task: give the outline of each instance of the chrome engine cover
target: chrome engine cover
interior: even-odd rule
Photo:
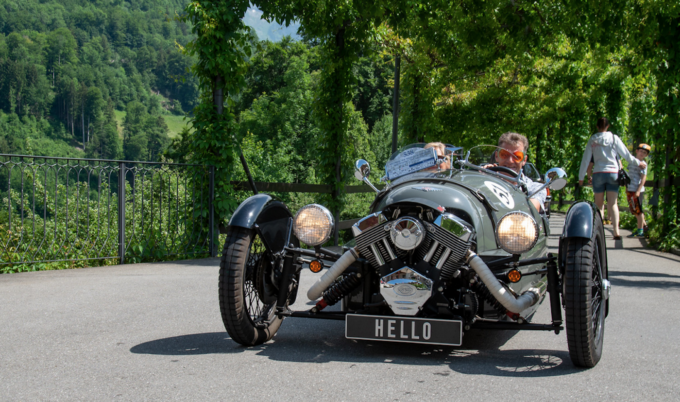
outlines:
[[[396,246],[398,248],[405,251],[417,248],[422,242],[424,238],[425,231],[421,223],[416,219],[412,217],[403,217],[392,223],[390,234],[392,241]]]
[[[380,292],[392,311],[397,315],[414,316],[418,313],[420,309],[432,295],[432,291],[433,281],[408,267],[404,267],[381,278],[380,283]]]

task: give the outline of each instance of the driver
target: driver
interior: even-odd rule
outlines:
[[[512,132],[506,132],[499,137],[498,145],[501,149],[497,151],[496,156],[497,166],[506,167],[518,173],[521,181],[525,182],[529,194],[541,187],[543,184],[534,182],[522,173],[522,167],[526,164],[527,160],[528,141],[526,137],[520,134]],[[541,212],[547,196],[547,191],[545,188],[532,196],[529,201],[533,204],[537,211]]]

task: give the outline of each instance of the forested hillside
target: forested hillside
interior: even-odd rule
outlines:
[[[175,19],[176,13],[181,13],[186,0],[0,0],[0,153],[121,158],[132,160],[155,160],[169,141],[168,128],[163,116],[180,115],[193,107],[198,97],[197,81],[186,71],[193,61],[178,51],[177,44],[184,45],[192,38],[190,26]],[[125,116],[120,127],[116,125],[115,110]]]

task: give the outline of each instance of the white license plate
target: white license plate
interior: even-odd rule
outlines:
[[[376,340],[384,341],[458,346],[462,345],[462,321],[456,320],[451,320],[416,318],[391,316],[382,316],[351,314],[346,314],[346,338],[351,339]]]

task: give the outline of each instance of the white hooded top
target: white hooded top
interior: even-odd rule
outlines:
[[[619,169],[619,165],[617,159],[617,154],[634,166],[639,166],[639,162],[636,158],[632,156],[619,137],[607,131],[593,134],[590,138],[584,152],[580,167],[579,176],[579,180],[583,180],[592,157],[594,161],[593,173],[618,173]]]

